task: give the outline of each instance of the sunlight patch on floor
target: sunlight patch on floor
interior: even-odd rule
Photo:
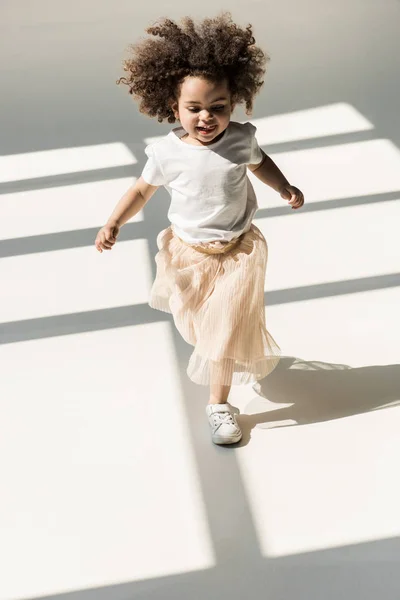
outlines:
[[[12,600],[162,576],[208,568],[214,565],[214,556],[184,408],[172,337],[168,323],[158,323],[0,346],[0,359],[3,369],[0,385],[3,416],[0,427],[0,458],[2,477],[2,495],[0,559],[4,567],[0,585],[0,597]]]
[[[241,472],[263,556],[276,557],[297,554],[400,536],[400,517],[399,513],[400,491],[393,457],[400,454],[400,440],[398,434],[400,423],[400,407],[395,407],[342,419],[297,427],[278,428],[268,431],[256,428],[252,430],[251,443],[237,454]]]
[[[260,145],[267,145],[328,136],[373,129],[373,125],[351,105],[343,102],[288,113],[253,119],[249,121],[257,127],[257,140]]]
[[[120,142],[67,148],[60,148],[48,150],[10,155],[0,156],[0,183],[8,182],[41,177],[45,177],[63,174],[130,165],[136,164],[137,160],[126,145]]]
[[[357,142],[324,147],[279,153],[270,155],[291,183],[303,191],[307,203],[365,196],[400,191],[400,152],[396,145],[386,139],[376,139],[368,141]],[[267,208],[287,205],[286,201],[281,198],[279,194],[265,185],[253,174],[249,171],[249,177],[256,191],[260,208]]]
[[[101,227],[107,220],[119,199],[136,180],[130,177],[111,180],[107,180],[62,186],[5,194],[1,195],[0,210],[0,240],[33,236],[97,227]],[[143,211],[140,211],[130,222],[143,222]]]
[[[0,309],[0,322],[6,322],[108,308],[146,303],[152,283],[151,266],[146,240],[138,240],[120,242],[110,251],[105,251],[101,254],[92,246],[39,253],[27,256],[18,256],[3,258],[0,263],[0,280],[7,283],[2,292],[2,303]]]
[[[400,322],[398,316],[398,308],[400,304],[400,286],[387,289],[374,290],[271,306],[266,306],[267,327],[275,338],[285,355],[294,356],[310,360],[317,360],[354,366],[361,366],[379,364],[399,363]]]
[[[269,291],[315,285],[330,282],[351,280],[400,272],[400,247],[398,239],[398,224],[400,220],[400,202],[382,202],[368,205],[344,207],[327,212],[323,211],[304,213],[299,212],[290,216],[270,217],[255,219],[255,223],[263,233],[269,246],[269,253],[265,289]]]

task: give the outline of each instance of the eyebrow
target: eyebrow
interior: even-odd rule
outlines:
[[[212,101],[211,104],[220,101],[229,99],[225,97],[221,97]],[[186,104],[201,104],[200,102],[194,101],[185,101]]]

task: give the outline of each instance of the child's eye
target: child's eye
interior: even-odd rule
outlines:
[[[219,105],[221,106],[216,106],[212,107],[211,111],[219,111],[224,109],[226,107],[223,105]],[[189,111],[194,113],[199,111],[200,109],[196,107],[188,107],[188,109]]]

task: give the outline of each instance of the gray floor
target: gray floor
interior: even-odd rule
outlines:
[[[155,272],[156,234],[167,225],[168,197],[161,190],[123,231],[114,252],[98,255],[93,246],[94,236],[127,186],[142,172],[145,144],[171,129],[139,114],[126,91],[115,86],[125,49],[158,14],[179,17],[188,9],[180,2],[136,8],[132,2],[2,3],[0,24],[1,40],[0,274],[1,288],[0,323],[0,458],[1,479],[0,600],[68,597],[78,600],[246,598],[278,600],[399,599],[400,489],[398,482],[400,373],[399,350],[400,255],[398,236],[400,185],[400,135],[398,70],[400,10],[399,1],[237,2],[234,8],[205,1],[191,15],[207,16],[229,7],[237,21],[253,23],[257,41],[272,55],[269,73],[251,118],[239,111],[235,120],[253,120],[260,143],[307,198],[303,212],[290,211],[278,196],[254,180],[260,206],[256,221],[268,240],[270,255],[265,289],[268,326],[285,354],[277,370],[258,386],[232,389],[231,401],[242,410],[243,441],[236,449],[212,446],[204,412],[208,389],[192,384],[184,373],[192,349],[180,338],[169,315],[150,310],[146,301]]]

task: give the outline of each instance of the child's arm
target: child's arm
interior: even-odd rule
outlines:
[[[300,208],[304,203],[304,198],[302,192],[297,188],[289,184],[286,178],[269,156],[267,156],[263,151],[263,160],[257,165],[247,165],[250,170],[264,183],[270,186],[280,194],[282,198],[288,200],[288,204],[294,209]]]
[[[132,185],[121,198],[108,220],[105,226],[101,228],[97,235],[95,242],[95,246],[99,252],[112,249],[121,227],[142,209],[158,188],[159,187],[148,184],[141,176],[133,186]]]

